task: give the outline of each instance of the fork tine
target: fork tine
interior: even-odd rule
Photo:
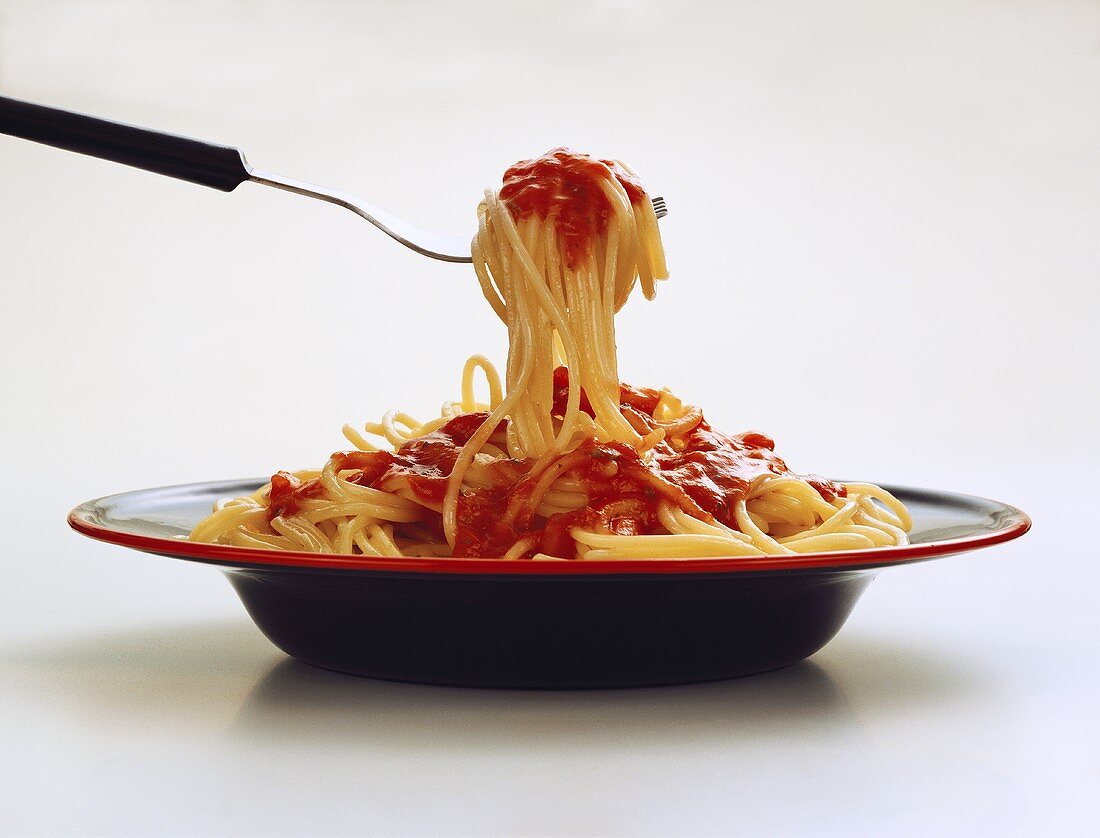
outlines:
[[[652,202],[655,214],[658,219],[665,217],[668,213],[667,206],[663,197],[657,197],[652,199]]]

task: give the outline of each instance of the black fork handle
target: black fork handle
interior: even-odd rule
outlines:
[[[0,96],[0,133],[115,162],[229,192],[250,178],[251,173],[241,151],[234,148]]]

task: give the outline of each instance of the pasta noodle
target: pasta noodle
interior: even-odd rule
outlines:
[[[632,387],[619,381],[613,318],[637,285],[648,300],[668,273],[654,209],[637,175],[624,164],[557,149],[508,169],[500,190],[487,190],[478,208],[478,231],[472,243],[473,264],[483,295],[508,330],[509,347],[503,382],[488,358],[472,356],[463,368],[459,400],[445,404],[439,417],[425,423],[395,410],[360,429],[344,426],[344,435],[356,450],[334,453],[320,471],[280,472],[252,496],[224,501],[190,533],[193,540],[250,547],[371,556],[435,556],[587,560],[770,555],[856,549],[905,544],[912,521],[904,506],[882,488],[866,483],[843,484],[790,471],[763,434],[726,435],[711,429],[700,409],[663,390]],[[484,379],[488,399],[480,402],[475,393],[478,376]]]

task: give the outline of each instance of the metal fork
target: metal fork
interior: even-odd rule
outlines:
[[[0,133],[6,134],[165,175],[228,192],[245,182],[252,182],[333,203],[355,213],[403,245],[425,256],[449,262],[471,262],[471,237],[444,235],[422,229],[348,193],[318,186],[250,167],[239,149],[0,96]],[[653,198],[653,206],[658,219],[668,214],[664,198]]]

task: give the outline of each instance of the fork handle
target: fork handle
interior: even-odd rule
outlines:
[[[86,115],[0,96],[0,133],[107,160],[229,192],[251,177],[251,173],[241,151],[235,148],[107,120]]]

